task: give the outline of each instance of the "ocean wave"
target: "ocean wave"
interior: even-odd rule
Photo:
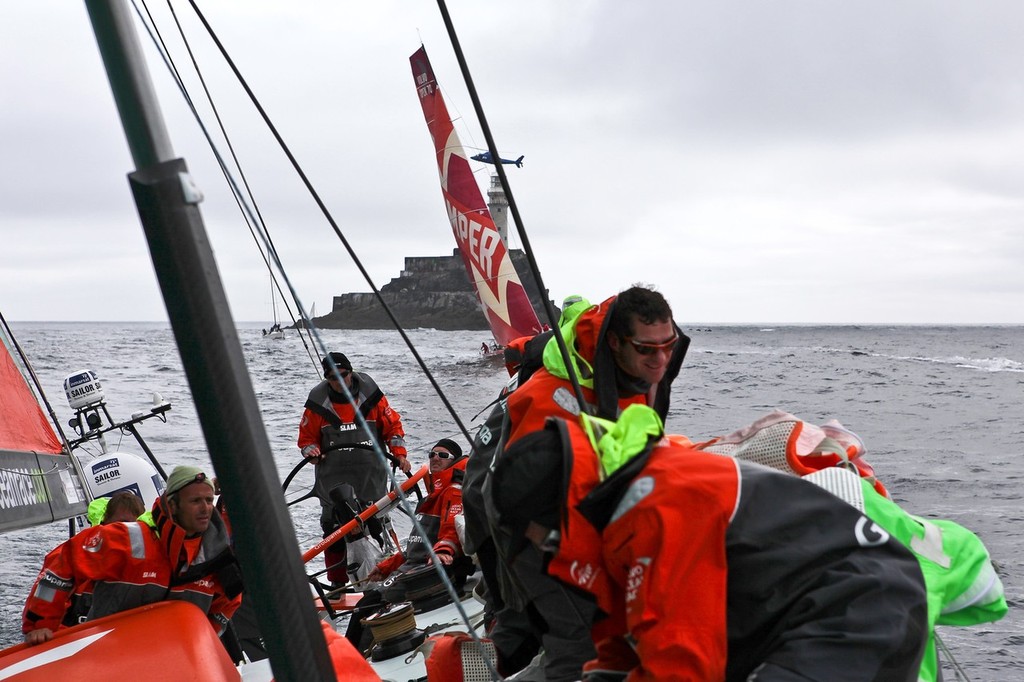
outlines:
[[[1011,372],[1024,373],[1024,363],[1006,358],[999,357],[991,358],[970,358],[961,356],[941,357],[929,357],[909,356],[905,357],[893,356],[897,359],[945,365],[952,365],[959,368],[970,369],[989,372]]]
[[[688,350],[688,354],[696,354],[719,355],[729,356],[734,355],[778,355],[778,349],[739,348],[728,349],[692,348]]]
[[[946,365],[951,365],[958,368],[969,369],[988,372],[1003,372],[1024,373],[1024,362],[1003,357],[975,358],[960,356],[936,357],[899,355],[873,352],[857,349],[818,346],[811,349],[815,352],[845,354],[895,360]]]

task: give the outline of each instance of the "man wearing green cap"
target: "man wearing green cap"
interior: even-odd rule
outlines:
[[[227,527],[214,508],[214,487],[211,479],[197,466],[179,466],[172,471],[165,490],[152,507],[153,526],[141,521],[112,523],[83,530],[49,555],[27,601],[23,614],[23,630],[27,644],[38,644],[52,639],[54,630],[58,629],[76,585],[93,582],[92,606],[84,619],[89,620],[166,599],[178,599],[192,602],[207,613],[212,626],[221,634],[240,603],[241,587],[240,573],[230,548]]]

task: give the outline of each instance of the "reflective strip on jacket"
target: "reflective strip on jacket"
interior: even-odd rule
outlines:
[[[221,631],[240,603],[240,593],[227,597],[218,576],[206,574],[199,566],[198,575],[182,579],[173,574],[168,553],[169,546],[154,528],[143,522],[119,522],[85,529],[49,553],[23,610],[23,632],[43,628],[58,629],[68,606],[70,597],[83,586],[92,584],[92,602],[86,618],[92,619],[165,599],[180,599],[194,603],[207,613],[215,629]],[[208,558],[202,546],[204,536],[172,543],[188,561],[180,564],[179,575],[194,564],[201,564]],[[215,515],[216,523],[222,528],[219,517]],[[212,549],[214,543],[207,541],[207,548]],[[183,537],[184,531],[175,525]]]
[[[938,679],[938,662],[934,636],[934,624],[964,626],[996,621],[1005,616],[1008,610],[1002,584],[994,569],[988,552],[981,540],[970,530],[952,521],[940,519],[925,519],[911,515],[890,500],[879,494],[867,480],[859,479],[863,494],[865,513],[909,548],[918,559],[926,585],[928,601],[929,637],[919,676],[920,680],[930,682]]]

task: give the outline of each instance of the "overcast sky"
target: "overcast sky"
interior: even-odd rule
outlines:
[[[639,280],[663,290],[681,323],[1024,323],[1024,5],[1018,2],[848,2],[451,0],[448,5],[499,149],[505,158],[525,155],[524,168],[507,170],[527,233],[553,299],[580,292],[597,301]],[[325,1],[199,0],[199,4],[379,287],[400,273],[404,257],[449,254],[454,243],[443,207],[431,143],[414,89],[408,58],[423,41],[466,148],[486,148],[436,4],[429,0]],[[83,2],[36,0],[6,6],[0,26],[0,175],[0,309],[9,320],[166,320],[166,314],[125,177],[132,165]],[[306,307],[325,313],[336,294],[370,289],[215,55],[186,2],[174,1],[289,275]],[[143,36],[175,153],[185,158],[206,197],[202,209],[235,317],[243,321],[270,321],[269,276],[251,237],[165,68]],[[171,32],[165,3],[153,3],[162,31]],[[182,69],[188,60],[174,35],[166,34]],[[489,170],[480,164],[477,178],[486,188]]]

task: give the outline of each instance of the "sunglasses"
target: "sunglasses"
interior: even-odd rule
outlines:
[[[638,354],[643,355],[652,355],[659,352],[671,351],[675,346],[679,339],[678,335],[674,335],[670,340],[660,343],[651,343],[639,342],[630,337],[623,338],[631,344]]]
[[[454,457],[452,453],[445,451],[431,451],[428,456],[428,459],[432,459],[436,457],[443,459]]]
[[[345,370],[339,370],[337,374],[343,379],[347,377],[352,372]],[[324,376],[329,381],[336,378],[334,373],[330,372],[326,372]]]

